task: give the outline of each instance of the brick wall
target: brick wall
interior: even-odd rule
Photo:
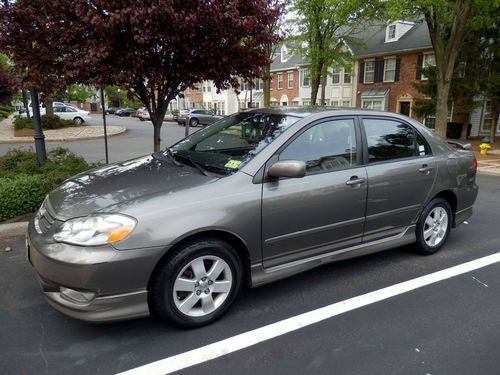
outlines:
[[[278,90],[277,88],[278,86],[278,72],[273,72],[273,78],[271,90],[270,94],[271,96],[271,100],[274,98],[279,105],[281,105],[281,97],[286,94],[288,98],[288,105],[291,106],[293,99],[299,97],[299,73],[298,69],[293,69],[294,77],[293,88],[288,88],[288,74],[291,70],[284,71],[279,73],[283,73],[283,88]]]
[[[361,94],[366,90],[374,88],[380,88],[389,89],[388,102],[387,110],[391,112],[398,112],[398,100],[404,96],[410,96],[414,99],[419,98],[423,98],[423,95],[414,88],[412,84],[416,82],[425,82],[416,80],[417,66],[417,57],[425,51],[421,51],[402,55],[398,55],[395,57],[400,58],[400,64],[399,81],[393,82],[358,83],[356,102],[356,107],[361,107]],[[411,116],[421,122],[423,119],[415,115],[412,110]],[[379,57],[374,60],[383,60],[383,57]],[[412,108],[413,110],[414,103],[412,103]]]

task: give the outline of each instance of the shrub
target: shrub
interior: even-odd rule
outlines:
[[[0,178],[0,219],[1,221],[27,213],[35,211],[41,204],[48,190],[45,182],[37,176],[23,175],[19,175],[13,178]]]
[[[2,110],[0,107],[0,115],[5,118],[10,117],[8,116],[12,113],[10,111]]]
[[[16,117],[13,122],[15,130],[19,130],[27,128],[28,129],[34,129],[34,124],[32,120],[25,117]]]
[[[17,150],[11,150],[4,155],[0,157],[0,221],[36,210],[42,202],[46,194],[68,178],[98,165],[99,164],[89,164],[81,157],[74,154],[67,149],[57,148],[48,152],[45,164],[41,167],[37,166],[36,156],[33,151]]]
[[[42,115],[41,118],[42,129],[58,129],[60,128],[76,126],[75,121],[62,119],[58,116],[54,115]],[[16,117],[13,123],[16,130],[24,129],[26,128],[30,129],[34,129],[34,123],[32,119],[28,119],[25,117]]]

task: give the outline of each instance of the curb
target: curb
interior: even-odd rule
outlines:
[[[87,137],[69,138],[45,138],[45,142],[69,142],[87,140],[91,140],[100,139],[104,138],[103,134],[102,136],[91,136]],[[4,140],[0,139],[0,144],[29,144],[33,142],[32,138],[29,140],[18,139],[12,140]],[[123,129],[116,133],[107,135],[108,138],[124,134],[128,132],[128,130],[126,127],[122,127]]]
[[[26,221],[24,222],[20,222],[4,224],[0,224],[0,239],[4,239],[3,238],[16,236],[23,235],[25,234],[28,226],[28,222]]]

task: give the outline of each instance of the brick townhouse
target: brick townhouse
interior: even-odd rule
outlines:
[[[357,84],[356,107],[378,109],[405,114],[422,122],[431,129],[435,127],[435,116],[420,117],[414,112],[415,100],[424,97],[414,86],[415,83],[424,83],[427,79],[421,69],[431,65],[435,65],[434,53],[427,26],[425,22],[394,21],[385,25],[371,26],[358,37],[364,45],[351,45],[353,53],[356,57]],[[455,113],[452,103],[449,109],[448,120],[470,126],[470,136],[480,136],[488,133],[491,126],[497,126],[497,132],[500,132],[500,124],[495,120],[491,106],[491,102],[482,98],[477,98],[480,102],[477,108],[471,113]]]

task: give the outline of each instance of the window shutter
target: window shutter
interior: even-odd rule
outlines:
[[[422,76],[423,57],[423,56],[424,55],[418,55],[417,59],[416,70],[416,78],[417,80],[421,80]]]
[[[374,78],[374,82],[381,82],[383,81],[384,65],[384,60],[377,60],[379,61],[375,61],[375,67]]]
[[[364,72],[365,64],[363,61],[361,64],[360,62],[359,77],[359,83],[363,83],[364,81]]]
[[[395,74],[395,81],[399,81],[400,75],[400,67],[401,59],[399,58],[396,59]]]

